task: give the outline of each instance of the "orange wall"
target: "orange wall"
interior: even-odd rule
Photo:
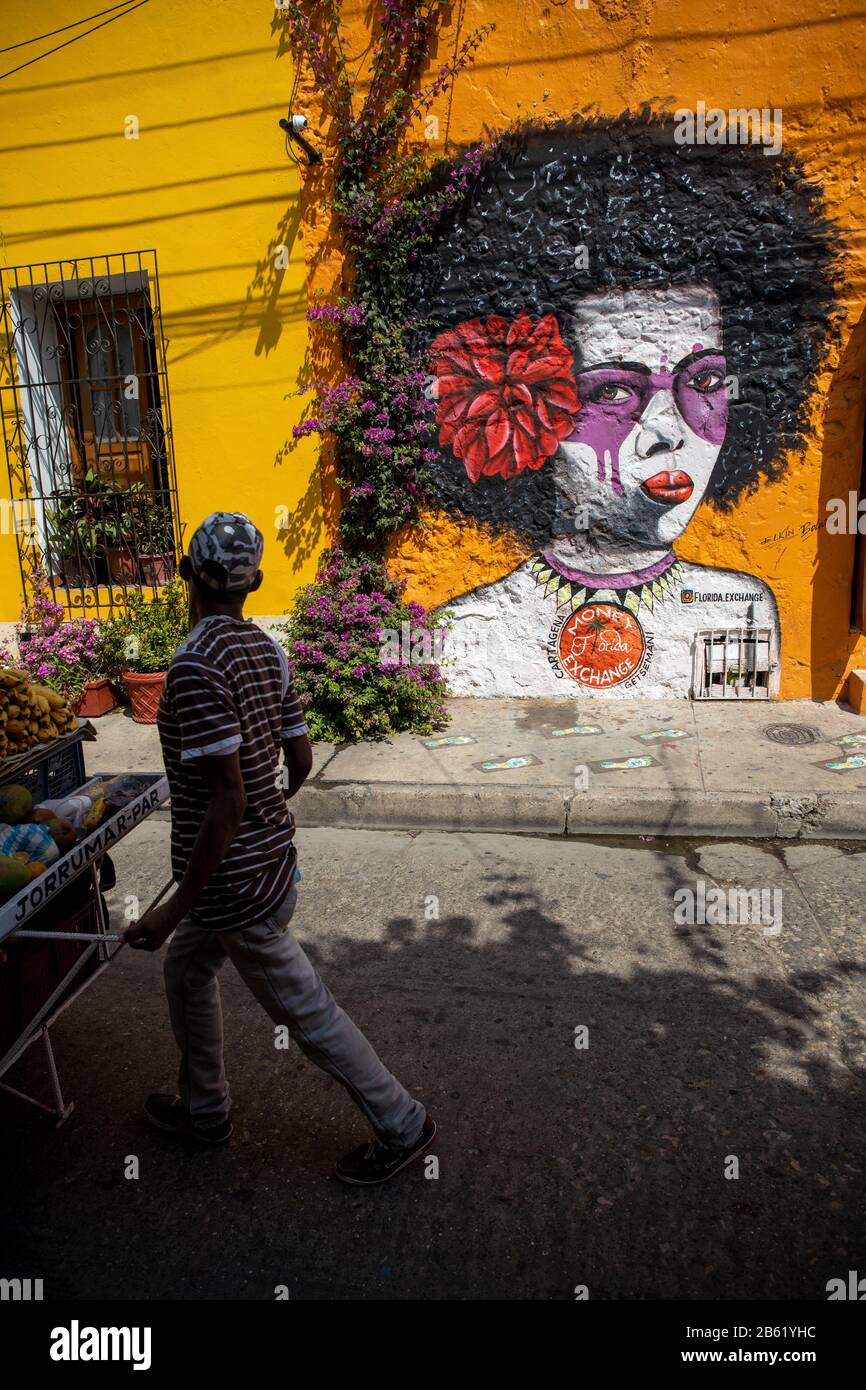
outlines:
[[[810,441],[803,457],[792,457],[781,481],[741,501],[733,513],[717,513],[704,504],[676,549],[683,559],[750,572],[772,584],[779,606],[783,645],[782,698],[830,698],[842,691],[851,666],[866,663],[866,641],[848,629],[855,537],[826,534],[826,501],[860,487],[866,359],[863,262],[866,191],[862,174],[866,100],[862,70],[866,22],[854,4],[820,0],[808,7],[758,0],[749,7],[724,2],[711,8],[662,0],[589,0],[585,10],[563,0],[471,0],[448,6],[433,64],[484,21],[496,23],[472,68],[459,78],[453,96],[438,102],[439,140],[430,143],[434,156],[525,116],[616,115],[648,103],[656,112],[694,106],[782,108],[785,147],[800,156],[809,178],[824,189],[827,210],[846,238],[843,332],[815,394]],[[460,528],[443,516],[429,518],[434,530],[399,536],[391,551],[395,568],[409,578],[411,596],[432,605],[506,573],[528,554],[507,540]],[[317,199],[307,204],[303,234],[312,290],[327,290],[339,283],[340,258],[328,240],[328,220]],[[370,40],[368,7],[346,4],[347,53],[363,75]],[[315,136],[327,146],[327,123],[307,73],[301,93]],[[797,533],[782,542],[771,538],[788,529]]]

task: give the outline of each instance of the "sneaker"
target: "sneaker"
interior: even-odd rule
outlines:
[[[339,1160],[335,1168],[335,1176],[344,1183],[363,1186],[379,1185],[389,1180],[422,1154],[434,1140],[437,1130],[436,1122],[428,1114],[418,1138],[413,1145],[407,1148],[390,1147],[377,1138],[361,1145]]]
[[[233,1124],[229,1118],[212,1124],[194,1124],[187,1115],[178,1097],[162,1093],[156,1093],[149,1096],[144,1106],[144,1113],[150,1123],[161,1130],[181,1135],[207,1145],[218,1145],[227,1142],[233,1131]]]

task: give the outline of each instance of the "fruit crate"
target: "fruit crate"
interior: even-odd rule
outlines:
[[[85,961],[71,977],[66,990],[56,999],[55,1006],[98,969],[100,962],[97,946],[87,941],[17,941],[4,942],[0,959],[0,1058],[4,1058],[19,1037],[26,1033],[33,1020],[85,953],[89,952]],[[97,902],[89,880],[81,879],[66,890],[66,900],[62,905],[64,931],[96,934],[99,930],[99,912]],[[53,904],[50,919],[41,921],[38,913],[29,924],[34,927],[49,927],[57,921],[58,904]],[[80,906],[72,906],[77,898]],[[81,901],[85,889],[88,895]]]
[[[54,902],[62,904],[68,886],[102,860],[103,856],[169,798],[168,781],[163,774],[155,772],[118,773],[106,771],[76,788],[85,794],[93,781],[112,781],[123,776],[133,784],[128,798],[114,806],[108,801],[104,819],[66,852],[17,892],[0,903],[0,943],[22,928],[33,929],[33,918]],[[62,923],[62,907],[58,905],[50,928],[57,931]]]
[[[38,744],[26,751],[0,761],[0,786],[11,783],[21,785],[31,792],[34,803],[50,799],[59,799],[75,791],[85,780],[82,740],[96,737],[92,725],[86,724],[45,744]]]

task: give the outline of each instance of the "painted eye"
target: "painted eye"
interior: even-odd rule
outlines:
[[[597,403],[620,403],[630,398],[634,394],[631,388],[623,385],[611,382],[600,385],[589,392],[589,399]]]
[[[689,387],[703,394],[710,394],[719,389],[724,384],[724,376],[718,369],[707,369],[694,375],[688,382]]]

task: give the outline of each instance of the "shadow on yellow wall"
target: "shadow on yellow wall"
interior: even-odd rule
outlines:
[[[255,599],[256,612],[274,614],[284,611],[298,585],[313,576],[315,556],[323,541],[321,491],[314,442],[306,439],[285,450],[304,403],[295,394],[307,350],[305,266],[298,238],[302,213],[300,179],[277,122],[287,109],[295,75],[280,16],[272,6],[252,11],[246,0],[192,1],[184,6],[146,6],[123,12],[105,26],[73,35],[67,48],[38,56],[50,43],[5,56],[36,55],[39,60],[0,84],[0,258],[6,267],[151,248],[157,249],[181,525],[188,532],[208,512],[225,506],[249,511],[266,535],[265,582]],[[14,619],[21,601],[15,536],[0,535],[0,619]],[[32,7],[17,0],[4,8],[4,43],[24,45],[41,28]],[[80,17],[69,2],[54,6],[53,25],[74,24]],[[137,124],[134,138],[126,138],[132,117]],[[279,530],[288,513],[291,531]]]

